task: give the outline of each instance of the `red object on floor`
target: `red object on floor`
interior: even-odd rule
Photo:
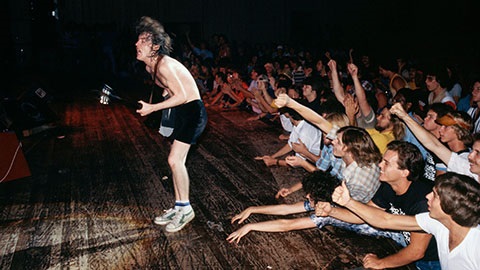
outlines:
[[[20,142],[19,142],[15,133],[8,132],[0,133],[0,183],[10,181],[15,179],[27,177],[31,175],[29,167],[22,150],[22,146]]]

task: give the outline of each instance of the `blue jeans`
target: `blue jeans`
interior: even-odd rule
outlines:
[[[319,229],[327,225],[331,225],[340,228],[355,232],[356,233],[361,235],[365,235],[377,237],[381,237],[390,238],[402,247],[406,247],[407,243],[404,236],[402,232],[394,231],[379,230],[367,224],[355,224],[349,223],[330,217],[318,217],[313,214],[311,217],[312,220]]]
[[[417,261],[416,263],[416,267],[421,270],[441,270],[440,262],[438,261]]]

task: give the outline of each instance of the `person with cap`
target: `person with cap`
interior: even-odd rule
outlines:
[[[442,161],[447,165],[447,170],[470,176],[478,181],[480,170],[480,136],[475,136],[472,150],[467,157],[458,154],[447,147],[431,133],[424,128],[408,115],[400,103],[395,103],[390,110],[391,113],[402,119],[412,132],[423,145],[427,149],[433,153]],[[438,124],[442,124],[457,125],[457,128],[462,128],[467,129],[468,125],[459,118],[455,118],[451,114],[447,114],[443,120],[437,119]]]

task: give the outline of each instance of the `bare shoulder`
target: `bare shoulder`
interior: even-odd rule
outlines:
[[[164,70],[173,69],[186,69],[184,65],[177,60],[169,56],[166,55],[161,58],[159,65],[159,69],[161,70],[166,69]]]

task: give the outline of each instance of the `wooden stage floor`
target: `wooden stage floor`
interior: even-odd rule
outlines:
[[[173,198],[173,188],[167,163],[169,142],[144,124],[142,119],[130,109],[121,105],[106,106],[86,98],[55,105],[66,138],[60,139],[54,129],[22,139],[23,148],[33,176],[0,184],[0,269],[361,269],[361,260],[366,253],[376,253],[383,257],[399,249],[389,240],[359,236],[342,230],[329,228],[279,233],[250,232],[238,245],[230,244],[225,240],[228,234],[240,226],[229,224],[232,216],[248,206],[279,203],[273,197],[279,187],[286,186],[306,175],[301,169],[287,168],[266,168],[262,162],[253,160],[254,156],[272,153],[283,145],[277,138],[281,131],[279,126],[258,121],[247,122],[248,113],[239,111],[221,112],[210,110],[208,127],[197,145],[191,149],[187,163],[191,181],[191,201],[197,217],[179,233],[166,233],[163,227],[151,223],[153,218],[171,205]],[[275,218],[271,216],[253,215],[248,221],[260,221]],[[303,198],[300,192],[285,201],[292,202]]]

